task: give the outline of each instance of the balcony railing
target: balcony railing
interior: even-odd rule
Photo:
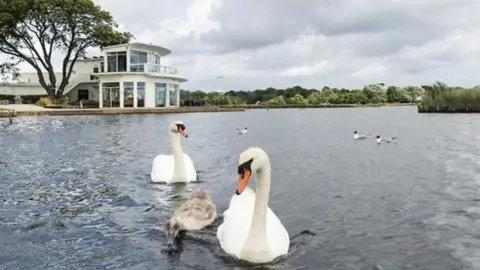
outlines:
[[[159,65],[151,64],[131,64],[129,68],[130,72],[154,73],[167,74],[173,75],[178,73],[178,69],[172,67]]]

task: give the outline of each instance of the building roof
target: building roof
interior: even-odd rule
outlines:
[[[138,42],[133,42],[131,43],[114,45],[112,46],[104,47],[103,50],[119,48],[121,47],[128,46],[134,48],[142,49],[151,51],[156,52],[164,56],[170,54],[171,54],[171,50],[157,45],[144,43]]]

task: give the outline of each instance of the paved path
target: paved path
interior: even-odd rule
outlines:
[[[47,109],[43,107],[35,105],[29,104],[9,104],[7,105],[0,105],[0,109],[4,109],[18,111],[16,112],[35,111],[50,111],[53,109]]]

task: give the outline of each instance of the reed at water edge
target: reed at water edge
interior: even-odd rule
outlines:
[[[445,84],[438,82],[433,85],[425,88],[425,94],[418,108],[418,112],[443,112],[448,113],[459,112],[471,113],[473,112],[480,113],[480,87],[471,88],[449,87]]]

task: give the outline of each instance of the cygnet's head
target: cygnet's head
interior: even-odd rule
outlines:
[[[180,223],[178,219],[174,216],[164,224],[164,231],[166,235],[167,239],[167,243],[168,245],[172,245],[174,242],[179,233],[182,229],[181,223]]]
[[[211,201],[211,196],[210,194],[207,190],[203,189],[197,189],[191,192],[189,199],[194,199],[207,200]]]
[[[359,132],[356,130],[354,130],[353,133],[356,134]]]
[[[184,124],[182,121],[174,121],[170,124],[169,129],[169,131],[172,133],[181,135],[185,137],[189,137],[188,136],[185,125]]]
[[[247,185],[253,172],[259,172],[264,164],[270,164],[269,157],[263,149],[256,147],[252,147],[245,150],[240,154],[239,159],[238,171],[239,177],[235,194],[239,195],[243,192]]]

